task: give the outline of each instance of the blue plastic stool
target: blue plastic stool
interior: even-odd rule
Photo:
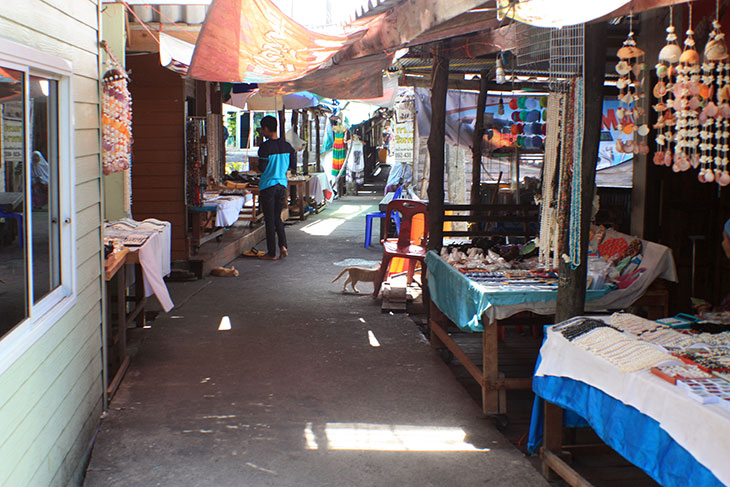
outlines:
[[[366,231],[364,247],[368,249],[371,244],[372,222],[373,218],[386,218],[386,212],[374,212],[372,213],[366,214]],[[400,216],[396,211],[393,215],[397,233],[400,229]],[[401,195],[403,190],[403,186],[399,186],[394,193],[393,199],[399,199]]]

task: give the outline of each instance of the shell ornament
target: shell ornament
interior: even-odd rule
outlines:
[[[645,65],[642,60],[645,53],[636,46],[632,27],[621,48],[616,52],[619,59],[615,69],[620,76],[617,82],[617,87],[619,91],[619,107],[616,112],[622,133],[630,137],[617,139],[615,150],[620,153],[647,154],[649,149],[646,140],[650,128],[645,124],[645,114],[638,101],[645,96],[642,90],[643,76]]]
[[[103,173],[106,175],[125,170],[130,168],[132,139],[132,106],[131,97],[127,84],[127,75],[120,67],[115,67],[106,72],[103,78],[102,113],[102,157]]]

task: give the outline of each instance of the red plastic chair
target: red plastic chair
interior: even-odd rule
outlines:
[[[385,223],[385,235],[387,235],[391,221],[392,212],[400,212],[400,229],[398,239],[387,239],[383,241],[383,256],[378,278],[375,282],[373,296],[377,297],[389,267],[391,259],[395,257],[401,257],[409,260],[408,275],[408,283],[412,282],[416,260],[425,268],[425,258],[427,251],[426,245],[428,228],[428,220],[427,205],[419,201],[400,199],[392,201],[387,205]],[[416,241],[412,240],[412,231],[413,217],[420,214],[424,214],[424,236]]]

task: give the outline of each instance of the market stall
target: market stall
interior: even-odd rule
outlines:
[[[616,314],[599,319],[581,317],[547,328],[533,380],[533,391],[548,403],[544,410],[541,401],[536,401],[531,425],[529,447],[533,451],[543,441],[542,459],[545,471],[552,470],[565,479],[582,479],[560,456],[562,452],[581,447],[562,443],[563,412],[554,406],[565,409],[567,424],[589,424],[604,442],[664,486],[714,486],[730,484],[730,466],[726,460],[730,445],[727,434],[730,422],[730,330],[713,333],[728,327],[683,323],[681,330],[629,314]]]
[[[141,222],[130,219],[123,219],[118,221],[105,223],[104,231],[105,253],[105,279],[107,283],[107,361],[111,378],[107,393],[111,397],[116,390],[129,364],[129,359],[126,349],[126,331],[129,323],[134,321],[138,327],[145,326],[145,309],[147,298],[154,294],[165,312],[170,311],[174,306],[163,277],[170,273],[171,223],[149,218]],[[134,279],[128,274],[130,265],[134,270]],[[134,295],[129,295],[129,287],[134,283]],[[130,301],[134,305],[129,309]]]
[[[500,378],[498,367],[498,355],[499,321],[522,312],[529,312],[539,315],[555,315],[558,289],[557,274],[541,265],[536,257],[528,257],[531,247],[507,247],[486,250],[473,247],[465,253],[457,248],[443,249],[441,256],[432,250],[426,257],[431,315],[429,322],[433,347],[445,346],[458,358],[482,388],[483,413],[488,414],[502,414],[506,412],[504,397],[500,400],[500,391],[513,388],[530,388],[530,378]],[[593,311],[622,309],[636,302],[657,278],[676,282],[677,276],[671,251],[666,247],[608,230],[597,230],[590,245],[594,250],[588,261],[593,274],[586,298],[586,309]],[[482,332],[483,368],[479,369],[446,331],[452,323],[464,332]]]

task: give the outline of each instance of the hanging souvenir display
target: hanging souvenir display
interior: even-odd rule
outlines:
[[[681,47],[677,44],[677,37],[673,23],[673,7],[670,7],[670,24],[666,30],[667,34],[666,38],[667,44],[660,50],[658,62],[655,68],[658,80],[653,89],[653,94],[657,101],[653,108],[658,114],[657,123],[653,126],[657,133],[656,140],[657,150],[654,156],[654,164],[671,166],[673,159],[673,147],[674,133],[676,122],[676,118],[674,114],[674,98],[673,91],[676,78],[676,66],[679,62],[682,51]]]
[[[697,178],[702,182],[710,182],[715,181],[722,186],[730,184],[730,174],[728,170],[728,121],[730,117],[730,66],[727,62],[728,52],[716,13],[716,18],[713,23],[713,27],[704,51],[704,62],[702,66],[702,82],[700,95],[703,96],[704,106],[699,116],[699,120],[702,124],[701,143],[700,172]]]
[[[128,78],[126,73],[121,66],[115,66],[104,74],[103,81],[102,112],[102,155],[103,171],[105,175],[129,169],[131,161],[132,129],[132,120],[131,97],[127,84]]]
[[[700,97],[700,57],[695,48],[694,32],[691,27],[691,5],[690,7],[690,26],[686,32],[686,37],[684,41],[684,49],[679,59],[676,81],[673,86],[674,102],[674,108],[676,116],[676,132],[674,138],[674,158],[672,168],[675,172],[685,171],[692,167],[696,168],[700,165],[699,146],[699,110],[701,106]]]
[[[644,51],[637,47],[634,37],[632,17],[630,17],[630,31],[622,46],[617,53],[619,61],[615,68],[620,77],[616,83],[619,90],[619,107],[617,111],[617,117],[623,133],[631,137],[627,139],[617,139],[615,148],[618,153],[647,154],[649,149],[646,139],[650,129],[645,122],[645,111],[640,105],[639,100],[645,96],[642,90],[643,76],[645,65],[643,61]]]
[[[542,192],[540,203],[540,235],[538,240],[539,252],[539,262],[542,267],[551,268],[556,268],[559,264],[557,212],[557,202],[555,196],[553,183],[560,158],[560,146],[559,142],[563,118],[563,112],[565,101],[565,95],[561,93],[550,93],[547,102],[547,117],[553,123],[547,130],[545,141],[545,149]]]

